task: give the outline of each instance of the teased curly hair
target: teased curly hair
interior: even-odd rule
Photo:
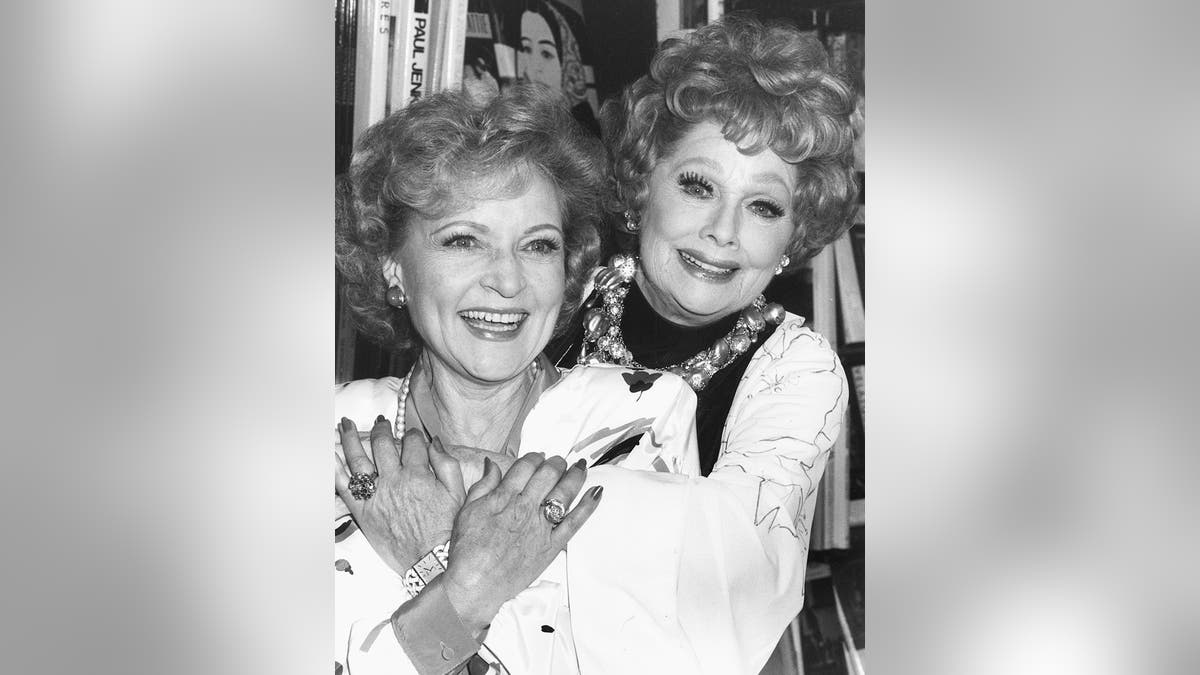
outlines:
[[[624,89],[621,98],[607,101],[601,111],[604,136],[612,154],[618,209],[642,213],[648,198],[648,178],[659,159],[671,151],[675,143],[697,123],[709,121],[722,125],[723,136],[745,152],[755,153],[768,148],[797,168],[798,183],[793,198],[795,232],[786,252],[795,260],[811,256],[841,235],[851,225],[858,194],[853,165],[853,143],[858,122],[853,89],[832,72],[822,43],[787,23],[765,23],[748,16],[732,13],[684,37],[665,40],[654,55],[649,73]]]
[[[563,103],[562,97],[543,85],[519,83],[489,101],[478,101],[461,92],[444,92],[422,98],[365,130],[358,140],[349,173],[352,192],[338,224],[336,236],[336,262],[343,279],[344,298],[361,333],[392,351],[403,351],[420,347],[420,337],[413,331],[406,312],[387,305],[383,261],[400,247],[411,217],[439,218],[465,210],[474,201],[522,194],[533,176],[542,176],[555,187],[564,224],[565,296],[556,327],[556,335],[565,329],[579,305],[588,270],[599,261],[602,189],[609,182],[605,152],[599,140],[582,130]]]

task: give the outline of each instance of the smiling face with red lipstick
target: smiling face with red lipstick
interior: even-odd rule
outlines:
[[[562,217],[557,192],[546,178],[532,172],[512,196],[475,201],[467,210],[437,218],[412,217],[399,250],[383,266],[390,284],[402,287],[408,297],[408,315],[434,361],[475,383],[497,383],[509,380],[527,368],[551,338],[564,298],[565,279]]]
[[[746,307],[767,287],[795,231],[791,199],[796,186],[796,169],[770,150],[744,155],[734,143],[724,138],[717,123],[703,122],[692,126],[657,164],[649,177],[647,202],[640,220],[639,250],[641,261],[637,282],[650,305],[662,317],[683,326],[704,326]]]

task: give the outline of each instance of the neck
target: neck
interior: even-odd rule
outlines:
[[[421,356],[421,381],[412,385],[419,386],[437,415],[439,428],[428,430],[441,436],[444,443],[461,445],[502,452],[510,430],[524,421],[516,417],[522,414],[525,402],[532,393],[528,368],[508,380],[494,383],[473,381],[463,377],[426,353]],[[432,420],[422,420],[430,425]]]

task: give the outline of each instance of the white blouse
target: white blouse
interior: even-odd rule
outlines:
[[[587,483],[605,485],[604,500],[567,549],[530,589],[503,606],[484,643],[511,673],[582,673],[586,675],[642,672],[759,673],[788,623],[801,610],[809,536],[818,485],[831,445],[840,432],[849,392],[842,366],[825,339],[803,326],[803,319],[790,314],[753,356],[738,386],[723,432],[720,455],[709,477],[699,477],[693,424],[681,430],[675,415],[694,411],[694,395],[678,378],[664,373],[660,398],[646,399],[654,385],[617,417],[598,400],[615,395],[628,404],[632,392],[613,379],[631,371],[611,366],[577,367],[543,395],[523,427],[521,452],[565,453],[569,462],[580,456],[598,456],[611,442],[576,447],[601,430],[618,441],[625,428],[646,428],[636,452],[619,465],[590,468]],[[360,630],[335,646],[353,673],[416,672],[389,629],[364,652],[360,636],[370,620],[360,619]],[[385,620],[405,596],[379,588],[376,621]],[[594,370],[610,373],[604,386],[572,374]],[[350,418],[369,424],[382,410],[378,408]],[[348,617],[339,596],[339,626]],[[335,419],[347,413],[339,399]]]

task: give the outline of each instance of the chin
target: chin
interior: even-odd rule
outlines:
[[[533,359],[529,358],[520,359],[515,358],[474,364],[466,368],[467,373],[473,378],[481,382],[500,383],[506,382],[522,375]]]
[[[714,298],[710,288],[708,294],[701,291],[692,293],[678,298],[677,303],[679,307],[697,320],[708,322],[716,321],[739,309],[737,305],[727,302],[725,298]]]

